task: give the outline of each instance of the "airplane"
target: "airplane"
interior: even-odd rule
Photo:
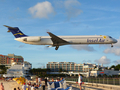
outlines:
[[[80,44],[80,45],[83,44],[111,44],[111,47],[113,47],[113,44],[118,42],[117,41],[117,40],[111,37],[112,36],[102,35],[94,35],[78,36],[57,36],[50,32],[46,32],[50,35],[48,36],[30,36],[26,35],[22,32],[20,31],[18,27],[11,27],[6,25],[2,25],[8,28],[8,32],[13,32],[11,33],[15,36],[15,40],[28,44],[37,45],[50,45],[46,47],[55,47],[55,50],[58,50],[59,46],[65,45]]]

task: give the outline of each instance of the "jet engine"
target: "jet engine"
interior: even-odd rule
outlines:
[[[35,42],[40,41],[41,38],[39,37],[27,37],[23,39],[23,41],[30,42]]]

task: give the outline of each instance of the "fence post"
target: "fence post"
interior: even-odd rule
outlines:
[[[96,85],[98,88],[98,83],[97,78],[96,76]]]
[[[94,82],[94,77],[93,79],[93,84]]]
[[[120,77],[119,79],[119,86],[120,84]]]
[[[107,79],[107,85],[108,83],[108,77]]]
[[[92,87],[94,82],[93,76],[91,82],[92,80]]]
[[[99,79],[99,84],[100,82],[100,77]]]
[[[96,78],[96,84],[97,82],[97,76]]]
[[[103,79],[103,85],[104,83],[104,77]]]
[[[113,77],[113,82],[115,86],[115,79]]]

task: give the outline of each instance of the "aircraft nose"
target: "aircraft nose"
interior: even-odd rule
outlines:
[[[113,39],[113,42],[115,43],[119,42],[115,39]]]

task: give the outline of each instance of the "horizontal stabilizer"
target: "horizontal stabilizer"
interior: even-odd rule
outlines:
[[[6,32],[12,32],[12,33],[16,38],[28,36],[26,35],[20,31],[18,27],[11,27],[6,25],[2,25],[8,28],[8,31]]]
[[[16,28],[5,25],[2,26],[4,26],[11,29],[16,29]]]
[[[11,29],[16,29],[16,28],[5,25],[2,26],[4,26]],[[9,29],[7,32],[11,32]]]

